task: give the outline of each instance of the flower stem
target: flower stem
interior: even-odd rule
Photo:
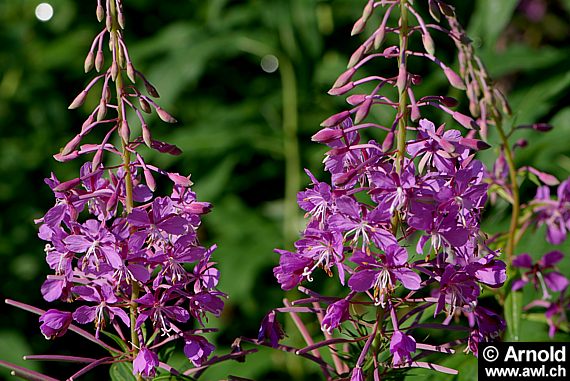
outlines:
[[[400,0],[400,22],[399,45],[399,56],[398,61],[399,71],[397,84],[398,90],[398,110],[397,147],[396,171],[400,172],[402,167],[405,154],[406,142],[407,108],[408,99],[407,94],[407,60],[406,55],[408,40],[408,13],[406,5],[408,0]]]
[[[520,204],[519,187],[517,179],[517,171],[512,151],[509,144],[508,139],[503,129],[501,120],[498,118],[494,118],[495,124],[499,133],[504,151],[509,173],[511,193],[512,193],[512,210],[510,227],[509,229],[506,250],[507,262],[510,267],[516,246],[516,238],[518,226],[518,222],[520,213]]]
[[[111,34],[113,54],[115,62],[117,66],[117,75],[115,81],[115,85],[117,101],[117,126],[120,130],[122,122],[127,118],[123,113],[122,99],[124,88],[123,78],[120,55],[121,56],[119,41],[119,26],[117,9],[114,1],[110,1],[110,8],[112,20]],[[133,206],[133,188],[131,168],[130,164],[131,160],[131,154],[128,148],[129,142],[121,135],[121,141],[123,165],[125,172],[125,210],[127,214],[131,213]],[[130,324],[132,349],[135,356],[137,354],[139,346],[139,339],[136,331],[137,309],[138,305],[135,301],[139,295],[139,286],[136,280],[132,280],[131,284],[130,313]],[[141,379],[139,374],[136,379]]]

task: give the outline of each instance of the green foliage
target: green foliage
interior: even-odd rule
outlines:
[[[227,353],[230,342],[241,334],[255,337],[260,320],[269,309],[281,305],[283,294],[272,278],[271,269],[279,258],[271,251],[276,247],[291,247],[282,235],[285,203],[285,157],[283,128],[282,79],[278,73],[264,73],[259,64],[262,55],[271,54],[292,63],[297,84],[298,122],[301,167],[309,168],[317,177],[325,178],[320,165],[324,148],[309,141],[321,121],[344,105],[326,94],[360,40],[348,37],[354,20],[360,16],[362,0],[247,0],[175,1],[125,0],[128,42],[134,64],[156,84],[161,96],[158,103],[172,111],[180,123],[170,128],[156,123],[153,136],[177,144],[185,152],[179,157],[165,157],[149,152],[146,160],[192,176],[199,199],[214,202],[213,214],[205,217],[204,242],[219,244],[214,256],[222,273],[221,289],[228,294],[227,307],[219,323],[220,333],[214,338]],[[78,131],[85,114],[67,111],[67,105],[86,83],[82,61],[99,26],[95,19],[95,1],[52,0],[55,18],[44,24],[34,18],[34,9],[38,2],[0,0],[0,142],[0,172],[5,180],[0,183],[0,294],[46,308],[38,290],[48,270],[44,262],[43,243],[37,238],[33,218],[39,218],[54,202],[42,179],[54,170],[61,179],[69,179],[77,170],[77,164],[58,164],[50,158]],[[545,121],[556,127],[551,133],[539,135],[524,130],[516,133],[520,138],[532,136],[527,149],[517,151],[518,164],[535,166],[565,179],[570,172],[570,113],[565,96],[570,86],[568,22],[570,1],[552,2],[543,21],[531,22],[517,7],[517,0],[452,1],[481,49],[483,59],[501,87],[506,89],[515,111],[515,124]],[[319,371],[292,355],[263,350],[242,363],[226,362],[208,371],[203,379],[221,379],[231,374],[254,379],[291,380],[315,379]],[[51,345],[39,333],[37,318],[10,310],[0,315],[1,339],[0,358],[14,362],[26,353],[48,353]],[[476,361],[459,351],[441,364],[462,370],[459,376],[446,376],[419,369],[406,374],[411,378],[474,380]],[[547,326],[523,314],[519,331],[521,340],[547,340]],[[549,251],[542,228],[520,243],[519,248],[537,258]],[[443,78],[429,67],[421,68],[425,94],[438,94]],[[507,204],[499,202],[487,221],[494,230],[509,225],[501,213]],[[133,380],[132,373],[126,364],[114,364],[110,372],[112,380]],[[60,369],[48,363],[42,369],[57,378],[67,377],[78,369]],[[533,197],[536,187],[529,181],[523,190],[523,202]],[[102,367],[83,379],[106,379],[108,370]],[[288,331],[292,344],[304,345],[292,326]],[[182,366],[189,365],[179,353],[172,356]],[[451,45],[437,48],[452,58]],[[524,305],[530,301],[530,292],[524,292],[520,301]],[[562,272],[570,274],[570,264],[563,263]],[[65,351],[65,344],[56,344],[55,350]],[[484,158],[487,162],[496,152],[489,151]],[[568,335],[558,334],[557,340],[568,339]],[[301,188],[309,181],[303,175]],[[379,121],[390,116],[376,115]],[[570,254],[567,244],[561,248]]]

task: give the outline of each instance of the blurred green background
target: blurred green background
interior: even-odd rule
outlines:
[[[301,168],[307,168],[324,180],[321,163],[325,148],[309,141],[323,119],[343,109],[343,98],[325,95],[363,37],[349,37],[353,22],[359,17],[365,0],[178,0],[172,1],[124,0],[127,22],[126,39],[134,64],[160,91],[159,103],[180,121],[174,126],[151,122],[154,136],[182,147],[184,154],[176,158],[146,153],[146,161],[186,174],[191,173],[199,198],[215,203],[201,230],[203,243],[220,245],[215,255],[222,273],[220,288],[231,296],[221,319],[209,322],[221,330],[213,339],[221,345],[220,354],[239,335],[256,336],[260,320],[269,309],[281,305],[283,296],[270,271],[279,259],[272,248],[289,247],[303,225],[302,216],[294,202],[295,193],[309,183]],[[52,19],[41,23],[33,13],[40,0],[0,0],[0,209],[0,295],[48,309],[38,290],[48,270],[33,221],[53,205],[52,193],[42,180],[52,171],[65,180],[76,174],[79,163],[58,164],[51,157],[77,132],[86,114],[98,101],[94,94],[81,109],[69,112],[66,107],[92,76],[83,74],[83,62],[93,37],[102,28],[95,20],[95,1],[49,0],[55,12]],[[538,121],[553,123],[555,130],[543,135],[526,133],[530,146],[517,152],[519,164],[530,164],[566,179],[570,171],[570,22],[570,0],[452,0],[493,77],[510,98],[518,125]],[[38,328],[37,317],[2,305],[0,319],[0,358],[17,363],[23,354],[68,353],[93,356],[97,349],[80,343],[73,334],[52,343],[45,341]],[[314,379],[319,370],[294,357],[264,349],[243,363],[226,363],[206,372],[204,379],[217,380],[231,374],[262,380]],[[439,94],[447,91],[443,77],[435,67],[417,66],[425,81],[422,93]],[[539,230],[518,248],[537,257],[549,250]],[[507,226],[506,206],[500,204],[488,216],[488,224],[493,231]],[[77,368],[68,365],[27,363],[58,377],[70,376]],[[547,327],[539,322],[525,321],[525,340],[544,340]],[[434,35],[441,58],[453,63],[453,47],[447,41],[440,45],[441,35]],[[535,186],[526,185],[522,196],[525,201],[534,195]],[[83,379],[106,379],[106,368]],[[460,353],[447,361],[462,364],[468,358]],[[465,366],[468,380],[477,363],[471,360]],[[380,62],[367,70],[394,70]],[[302,341],[291,332],[290,342],[301,347]],[[489,162],[495,151],[490,150],[482,158]],[[566,274],[570,273],[567,259],[563,267]],[[271,72],[276,57],[279,68]],[[375,118],[387,118],[376,110]],[[0,378],[8,374],[0,369]]]

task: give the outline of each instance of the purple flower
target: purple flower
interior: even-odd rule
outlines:
[[[261,326],[259,330],[258,336],[258,340],[262,342],[268,338],[270,345],[275,349],[278,345],[279,341],[285,337],[284,331],[279,323],[276,318],[276,314],[274,310],[272,310],[266,315],[262,321]]]
[[[392,245],[387,247],[385,254],[379,256],[382,262],[379,262],[373,255],[369,255],[357,250],[350,260],[359,265],[358,269],[349,280],[348,284],[353,291],[362,292],[374,288],[375,305],[384,305],[385,297],[391,294],[395,287],[396,280],[399,280],[407,289],[416,290],[420,288],[421,280],[420,276],[407,267],[408,254],[406,250],[398,245]]]
[[[404,334],[400,330],[396,330],[393,334],[391,339],[390,346],[390,351],[393,355],[393,365],[402,365],[411,360],[411,355],[416,349],[416,341],[412,336]]]
[[[183,307],[175,305],[166,305],[167,302],[173,299],[177,299],[176,290],[171,289],[165,290],[161,288],[152,293],[148,293],[135,301],[139,304],[139,314],[136,321],[136,327],[138,330],[149,317],[153,322],[155,328],[160,328],[163,333],[167,334],[173,329],[171,321],[175,321],[181,323],[187,322],[190,317],[189,312]]]
[[[167,197],[155,199],[152,204],[151,210],[146,211],[141,208],[134,208],[128,217],[128,221],[131,225],[140,229],[137,234],[146,238],[150,236],[152,240],[158,240],[166,238],[164,234],[182,235],[186,232],[187,220],[180,216],[176,215],[171,199]]]
[[[516,291],[520,289],[530,282],[534,284],[536,289],[541,288],[543,292],[543,299],[550,299],[547,289],[557,292],[565,289],[569,283],[568,279],[558,271],[549,271],[554,269],[556,264],[564,258],[564,254],[559,251],[552,251],[544,255],[544,256],[533,265],[532,259],[529,254],[524,253],[514,258],[513,262],[513,266],[529,270],[522,274],[522,278],[517,280],[513,284],[512,289]]]
[[[365,380],[362,369],[362,368],[358,366],[356,367],[355,367],[351,373],[351,376],[350,381],[365,381]]]
[[[388,171],[381,168],[375,171],[371,171],[370,176],[370,182],[373,187],[371,194],[377,203],[389,206],[389,214],[393,215],[395,211],[406,211],[408,202],[411,197],[416,186],[415,166],[411,160],[405,163],[401,174],[398,174],[391,166]]]
[[[445,303],[449,304],[450,308],[447,315],[453,315],[457,307],[467,307],[468,310],[473,308],[480,293],[480,289],[473,277],[460,269],[456,269],[455,266],[449,264],[446,267],[441,278],[440,282],[439,297],[434,315],[435,316],[445,309]]]
[[[62,336],[66,333],[68,328],[71,323],[72,319],[72,314],[69,312],[60,311],[55,309],[49,309],[38,319],[42,323],[40,327],[42,333],[46,339],[54,339]]]
[[[345,299],[341,299],[333,303],[328,306],[325,314],[321,324],[321,329],[329,334],[332,334],[332,331],[340,326],[341,323],[349,319],[350,315],[349,310],[349,301]]]
[[[194,335],[186,335],[185,338],[184,353],[189,360],[196,366],[201,366],[204,361],[206,361],[209,356],[213,351],[216,348],[204,338],[200,336]]]
[[[88,264],[92,264],[98,269],[102,258],[112,267],[116,269],[122,266],[123,262],[115,245],[116,240],[113,234],[107,230],[103,223],[96,220],[87,220],[81,227],[81,234],[68,235],[63,241],[69,250],[76,253],[85,253],[82,263],[84,268]]]
[[[333,197],[330,185],[324,182],[320,182],[314,177],[310,171],[306,170],[305,171],[312,181],[313,186],[305,191],[302,191],[297,194],[297,200],[300,207],[307,212],[307,214],[319,221],[321,227],[322,227],[329,213],[331,212],[333,204]]]
[[[531,204],[535,206],[535,212],[537,216],[537,222],[539,226],[543,225],[547,225],[547,240],[552,244],[560,244],[566,240],[567,234],[570,227],[570,180],[566,180],[559,185],[557,192],[558,200],[551,200],[550,195],[550,190],[548,186],[542,186],[538,188],[535,198]]]
[[[283,290],[290,290],[296,287],[303,279],[305,270],[314,262],[310,259],[302,256],[298,254],[278,249],[274,251],[280,254],[279,266],[276,266],[273,270],[274,275]]]
[[[142,346],[133,362],[133,375],[137,376],[139,374],[145,377],[154,377],[156,372],[156,368],[159,364],[159,360],[157,355],[146,347]]]
[[[343,237],[339,232],[333,231],[324,231],[308,228],[305,232],[305,237],[295,243],[296,248],[301,256],[312,259],[313,262],[311,266],[306,266],[302,274],[307,280],[312,281],[311,273],[320,266],[329,276],[333,276],[331,269],[334,265],[338,268],[340,283],[344,285],[344,268],[342,264],[343,256]]]

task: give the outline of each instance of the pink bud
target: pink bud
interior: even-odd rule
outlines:
[[[329,143],[333,141],[337,140],[341,138],[343,134],[342,130],[338,129],[324,128],[312,136],[311,140],[315,142],[324,143]]]
[[[528,146],[528,141],[525,139],[518,139],[514,146],[520,148],[524,148]]]
[[[372,13],[374,9],[374,0],[369,0],[365,7],[364,6],[362,17],[364,20],[368,20]]]
[[[382,24],[375,34],[374,43],[374,47],[377,51],[379,49],[381,45],[384,40],[385,32],[385,24]]]
[[[429,33],[425,32],[426,33],[422,33],[422,40],[424,48],[428,54],[429,54],[433,56],[435,53],[435,48],[434,43]]]
[[[521,129],[534,129],[535,131],[544,132],[548,132],[552,130],[553,126],[549,124],[545,123],[533,123],[535,124],[527,125],[521,125],[516,128]]]
[[[97,114],[96,119],[98,122],[102,121],[105,117],[106,116],[107,108],[105,101],[102,100],[102,101],[99,105]]]
[[[356,94],[350,96],[346,99],[347,103],[353,106],[360,104],[366,100],[367,94]]]
[[[343,86],[349,82],[356,71],[356,69],[354,68],[350,68],[340,75],[333,85],[333,89],[338,88]]]
[[[155,98],[159,98],[160,97],[158,92],[154,86],[147,81],[145,81],[145,87],[147,91],[149,94],[150,95]]]
[[[134,83],[136,82],[135,71],[134,67],[131,62],[128,62],[126,67],[127,75],[131,82]]]
[[[156,188],[156,183],[153,176],[149,169],[145,166],[143,166],[143,172],[145,179],[145,181],[150,190],[154,192]]]
[[[407,72],[405,66],[401,66],[399,70],[399,74],[398,75],[396,84],[399,91],[403,92],[407,85]]]
[[[139,103],[142,110],[146,113],[151,113],[152,110],[149,103],[143,98],[139,97]]]
[[[94,64],[94,55],[93,51],[90,51],[87,56],[84,62],[84,69],[85,73],[87,73],[93,68]]]
[[[123,13],[119,11],[117,17],[118,23],[121,29],[125,29],[125,18]]]
[[[63,155],[60,153],[53,155],[54,159],[59,162],[65,162],[70,161],[75,159],[79,156],[79,152],[77,151],[73,151],[67,155]]]
[[[468,138],[460,138],[459,140],[459,144],[469,148],[476,151],[485,150],[490,148],[491,146],[487,143],[483,141],[478,139]]]
[[[455,107],[460,103],[455,98],[447,96],[440,96],[439,99],[441,103],[442,104],[447,107]]]
[[[112,25],[113,23],[111,15],[107,15],[106,20],[106,28],[109,33],[113,32],[112,31]]]
[[[334,87],[328,91],[328,94],[331,95],[336,96],[344,94],[351,90],[355,87],[354,82],[350,82],[340,87]]]
[[[119,127],[119,131],[118,129],[119,134],[124,142],[127,143],[130,141],[130,129],[127,120],[122,120],[121,124]]]
[[[96,55],[95,62],[95,68],[97,72],[101,72],[100,71],[104,63],[104,55],[102,50],[98,50]]]
[[[69,106],[68,109],[75,109],[81,106],[84,102],[88,93],[86,90],[84,90],[80,93],[79,93]]]
[[[373,98],[371,97],[365,100],[358,108],[355,116],[354,123],[358,124],[367,117],[368,114],[373,103]]]
[[[73,139],[69,141],[61,151],[61,155],[65,156],[70,154],[71,152],[75,150],[81,141],[82,137],[82,136],[78,134]]]
[[[96,9],[96,14],[98,22],[101,22],[103,19],[105,15],[105,13],[102,5],[100,4],[99,3]]]
[[[113,62],[111,66],[111,77],[113,81],[116,81],[116,79],[118,75],[118,66],[116,62]]]
[[[88,118],[83,122],[81,130],[81,134],[84,135],[92,128],[91,125],[94,121],[94,115],[92,114],[90,114]]]
[[[387,152],[391,150],[394,142],[394,138],[395,136],[394,132],[390,131],[385,137],[381,147],[383,152]]]
[[[158,115],[160,119],[167,123],[175,123],[178,121],[174,118],[168,113],[161,108],[157,106],[156,109]]]
[[[351,56],[347,67],[350,68],[354,67],[362,58],[365,52],[366,47],[362,44]]]
[[[152,148],[152,139],[150,131],[148,127],[144,122],[141,126],[142,132],[143,140],[148,147],[151,148]]]
[[[357,35],[363,31],[366,25],[366,20],[362,18],[359,18],[355,23],[353,27],[351,32],[351,36]]]
[[[451,69],[448,67],[444,67],[444,73],[448,80],[451,85],[456,88],[460,90],[465,90],[466,88],[464,83],[460,76]]]
[[[344,111],[333,115],[321,123],[320,126],[325,127],[332,127],[339,124],[344,121],[344,120],[350,116],[350,112],[348,111]]]
[[[464,127],[470,129],[479,129],[479,127],[475,121],[475,120],[468,116],[458,112],[452,112],[452,117],[460,124]]]
[[[192,214],[196,214],[201,215],[209,213],[212,209],[212,204],[207,202],[193,202],[188,206],[184,208],[185,211]]]
[[[76,178],[62,183],[53,188],[53,191],[58,192],[64,192],[70,190],[80,183],[82,181],[78,178]]]
[[[101,163],[102,159],[103,152],[103,148],[101,146],[95,153],[92,160],[92,170],[93,172],[98,169]]]

